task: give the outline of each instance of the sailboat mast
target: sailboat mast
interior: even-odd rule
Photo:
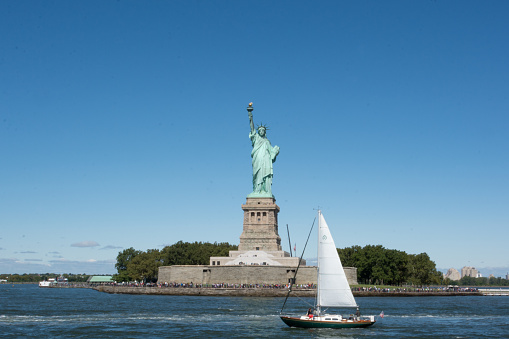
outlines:
[[[317,234],[318,232],[317,241],[318,241],[317,246],[317,287],[316,300],[315,302],[316,306],[317,314],[320,315],[320,307],[319,303],[320,297],[320,288],[321,284],[320,277],[320,256],[319,258],[320,250],[319,252],[320,245],[320,241],[319,237],[321,224],[321,211],[322,210],[318,209],[318,223]]]

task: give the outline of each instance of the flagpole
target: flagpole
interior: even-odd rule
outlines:
[[[288,238],[289,242],[290,256],[293,257],[291,245],[291,243],[289,229],[288,224],[286,224],[287,228]]]

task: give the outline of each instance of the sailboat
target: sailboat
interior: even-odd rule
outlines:
[[[318,212],[318,259],[317,282],[317,292],[315,305],[314,309],[309,309],[307,314],[299,317],[286,316],[280,315],[282,321],[290,327],[313,328],[344,328],[367,327],[373,325],[376,321],[374,316],[361,316],[356,302],[349,285],[334,242],[327,224],[320,210]],[[327,309],[332,307],[337,308],[356,308],[356,313],[345,317],[339,314],[330,314],[326,313]]]

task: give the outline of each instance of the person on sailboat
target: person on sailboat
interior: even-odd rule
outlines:
[[[308,317],[312,319],[314,315],[313,316],[313,312],[312,308],[309,308],[307,314]]]

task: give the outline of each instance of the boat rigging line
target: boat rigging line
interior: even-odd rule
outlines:
[[[296,268],[294,276],[290,282],[290,284],[289,289],[282,307],[280,311],[280,315],[281,314],[284,308],[290,293],[291,293],[292,287],[295,281],[297,273],[302,261],[304,253],[306,248],[313,229],[314,225],[316,221],[316,216],[313,221],[312,226],[309,233],[304,247],[301,255],[299,259],[299,262],[297,268]]]

